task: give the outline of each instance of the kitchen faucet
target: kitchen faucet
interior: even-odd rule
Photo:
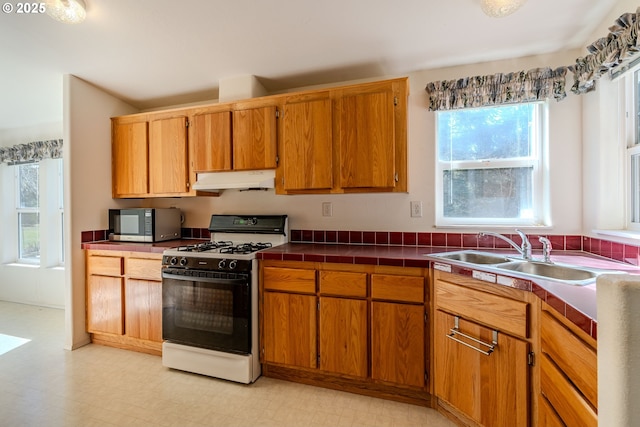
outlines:
[[[486,231],[478,233],[478,238],[485,236],[493,236],[501,239],[508,243],[513,247],[519,252],[523,259],[528,260],[532,260],[532,248],[531,244],[526,235],[523,231],[518,229],[514,230],[520,235],[522,242],[523,243],[519,246],[512,240],[498,233],[490,232]]]
[[[542,249],[542,253],[543,257],[542,261],[546,263],[552,263],[551,259],[550,258],[552,247],[551,242],[548,238],[540,236],[539,239],[543,246]]]

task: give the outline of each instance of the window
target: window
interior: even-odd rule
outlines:
[[[633,94],[630,101],[632,112],[633,110],[633,120],[629,121],[633,129],[628,132],[626,153],[628,169],[628,186],[629,190],[628,203],[629,207],[628,214],[627,228],[631,230],[640,231],[640,67],[635,67],[634,71],[626,76],[627,80],[626,84],[631,87],[629,93]]]
[[[29,264],[47,268],[64,266],[64,248],[63,170],[63,159],[45,159],[37,162],[10,164],[0,164],[0,196],[9,203],[0,204],[0,213],[7,224],[5,237],[0,248],[0,262],[7,263]]]
[[[547,109],[546,103],[536,102],[482,108],[441,111],[436,113],[436,207],[437,211],[436,222],[438,226],[481,225],[513,225],[522,226],[548,225],[548,202],[543,190],[547,182],[545,165]]]
[[[16,166],[16,171],[17,216],[18,224],[18,258],[20,262],[39,263],[40,257],[40,222],[39,199],[39,163],[29,163]]]

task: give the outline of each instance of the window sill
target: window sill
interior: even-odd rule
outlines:
[[[16,262],[11,262],[9,263],[4,264],[5,266],[14,267],[37,268],[41,268],[39,264],[35,264]]]
[[[628,230],[607,230],[597,229],[592,232],[599,235],[615,237],[623,239],[627,239],[632,240],[634,244],[638,244],[638,241],[640,241],[640,232]]]

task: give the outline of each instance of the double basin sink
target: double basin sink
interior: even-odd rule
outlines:
[[[430,254],[429,256],[436,258],[450,261],[467,266],[479,266],[488,267],[493,271],[514,272],[526,276],[536,277],[563,282],[574,285],[587,285],[595,282],[598,275],[607,271],[586,269],[586,268],[562,264],[549,263],[531,260],[526,260],[519,258],[514,258],[502,255],[472,250],[465,250],[461,251],[451,252],[436,254]]]

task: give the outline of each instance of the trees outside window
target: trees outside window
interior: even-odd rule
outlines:
[[[548,203],[544,194],[545,174],[546,128],[547,118],[546,103],[537,102],[491,107],[443,111],[437,112],[436,128],[437,159],[436,163],[437,225],[544,225],[547,221]]]
[[[20,261],[34,263],[38,263],[40,259],[40,222],[39,199],[39,163],[29,163],[27,164],[17,165],[17,211],[19,239],[18,257]]]

